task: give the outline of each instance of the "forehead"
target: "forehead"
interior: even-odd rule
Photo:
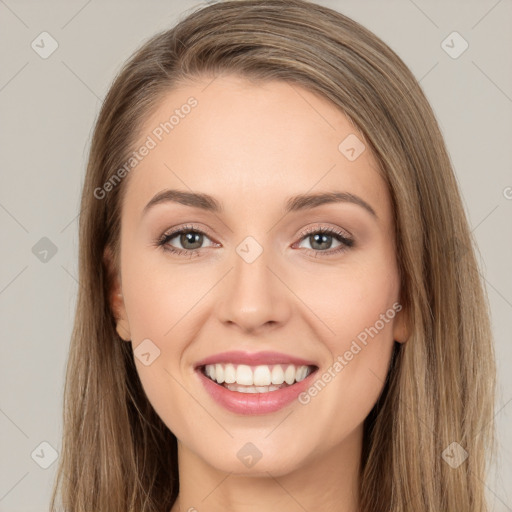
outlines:
[[[390,218],[389,199],[385,183],[379,173],[377,163],[356,127],[336,106],[326,99],[300,86],[279,81],[269,81],[255,84],[242,77],[225,76],[184,84],[165,95],[154,112],[145,120],[135,151],[145,145],[150,148],[130,173],[124,202],[140,212],[154,195],[166,188],[199,191],[218,197],[227,210],[232,207],[234,212],[251,208],[253,213],[268,209],[271,204],[281,209],[284,197],[310,192],[341,191],[363,196],[386,222]]]

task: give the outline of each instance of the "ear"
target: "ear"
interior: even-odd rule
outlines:
[[[410,326],[410,322],[408,309],[404,308],[400,303],[401,308],[396,314],[394,319],[393,328],[393,336],[395,341],[401,343],[405,343],[409,339],[411,331]]]
[[[116,322],[116,330],[119,336],[125,341],[131,341],[131,335],[125,307],[120,278],[120,273],[115,264],[113,253],[110,247],[107,246],[104,251],[103,257],[104,265],[107,271],[108,291],[108,299],[109,305]]]

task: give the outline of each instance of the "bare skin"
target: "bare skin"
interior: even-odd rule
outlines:
[[[351,123],[332,103],[298,86],[276,81],[258,85],[230,75],[188,84],[170,92],[143,126],[140,143],[192,95],[199,102],[149,153],[129,175],[122,211],[120,274],[110,296],[119,335],[135,348],[148,338],[161,353],[149,366],[134,357],[143,388],[157,413],[178,439],[180,495],[171,512],[195,510],[213,512],[318,511],[357,512],[363,423],[382,390],[395,340],[403,344],[409,336],[403,309],[391,318],[388,313],[401,298],[393,233],[394,225],[389,194],[368,148],[352,162],[337,147],[350,134],[359,134]],[[316,362],[319,377],[330,369],[331,380],[305,404],[296,400],[274,413],[250,415],[233,413],[214,401],[204,388],[193,365],[205,357],[229,350],[282,352]],[[336,202],[284,214],[287,197],[299,194],[337,191],[356,195],[370,205],[377,216],[354,202]],[[143,211],[153,197],[166,188],[207,193],[222,203],[223,211],[216,213],[166,200]],[[203,232],[202,243],[188,242],[178,235],[165,244],[190,253],[174,255],[155,242],[162,234],[193,224],[192,233]],[[360,334],[386,315],[382,328],[352,357],[343,357]],[[304,229],[335,228],[354,243],[335,253],[344,243],[330,233],[320,245]],[[250,235],[264,251],[250,264],[240,256],[236,248]],[[249,441],[262,455],[256,464],[248,468],[236,454]],[[332,369],[339,355],[347,363],[340,372]]]

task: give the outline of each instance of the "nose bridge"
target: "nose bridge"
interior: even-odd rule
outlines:
[[[270,269],[274,266],[271,249],[263,246],[254,237],[246,237],[235,249],[232,261],[233,268],[229,275],[220,303],[221,304],[219,313],[222,320],[238,324],[242,329],[253,330],[268,323],[282,322],[286,317],[288,310],[285,288]]]

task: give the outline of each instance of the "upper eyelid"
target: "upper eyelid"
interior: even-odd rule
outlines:
[[[203,228],[198,226],[190,225],[186,225],[167,229],[163,232],[162,236],[167,236],[175,234],[184,231],[194,231],[213,236],[207,228]],[[329,231],[338,230],[346,234],[347,238],[352,236],[348,231],[342,228],[325,226],[326,225],[320,225],[306,228],[297,234],[300,235],[308,234],[312,232],[321,231]]]
[[[298,235],[303,237],[316,232],[323,231],[335,234],[341,234],[344,238],[349,239],[353,239],[353,236],[345,229],[338,227],[330,227],[323,225],[309,227],[301,231]]]
[[[211,238],[215,236],[209,232],[211,231],[204,228],[188,225],[179,227],[173,228],[168,229],[163,233],[161,238],[166,238],[172,236],[173,238],[182,232],[186,232],[191,231],[200,233],[205,235]]]

